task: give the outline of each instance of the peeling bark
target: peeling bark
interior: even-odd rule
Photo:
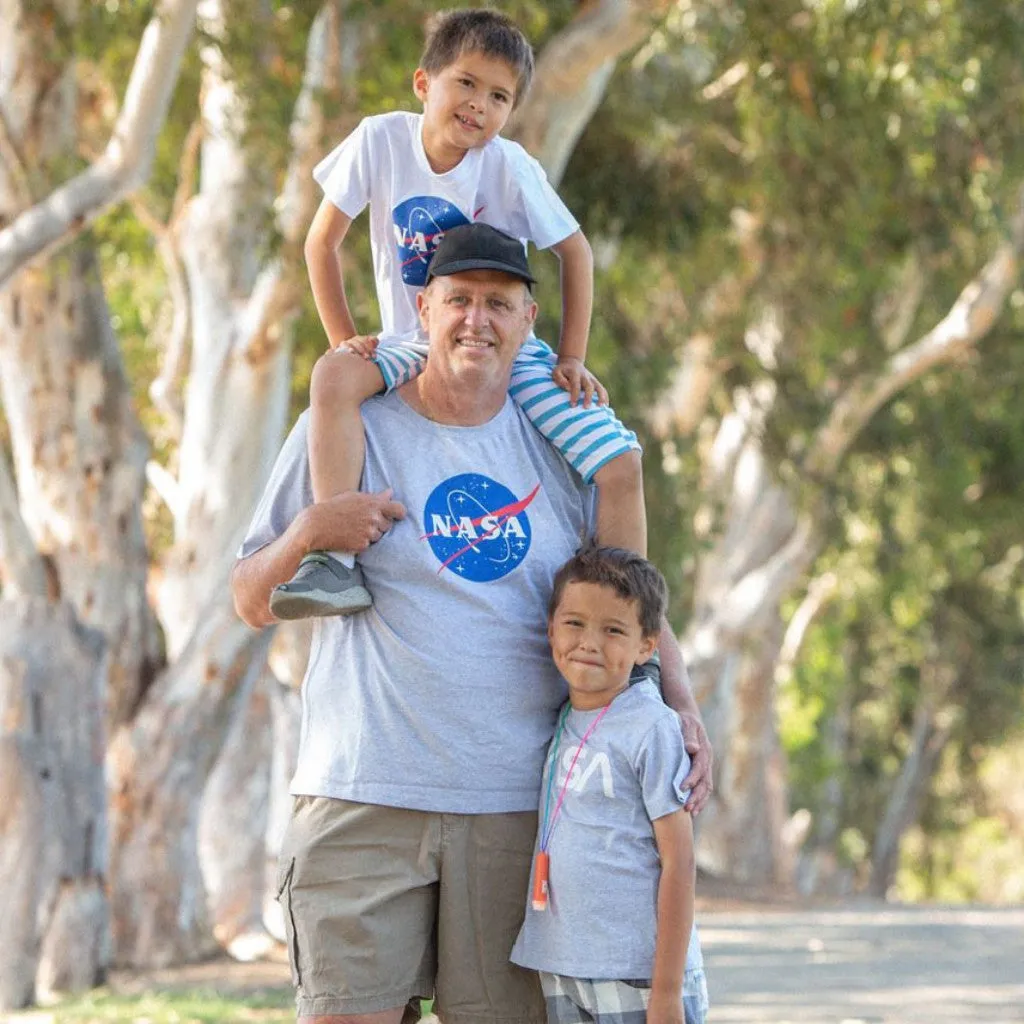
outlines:
[[[39,598],[0,604],[0,755],[0,914],[4,923],[4,941],[0,946],[0,1009],[28,1005],[40,993],[75,991],[93,985],[104,974],[109,958],[108,909],[105,891],[107,844],[103,756],[104,736],[103,695],[107,672],[105,644],[99,633],[82,627],[67,604],[52,606]]]

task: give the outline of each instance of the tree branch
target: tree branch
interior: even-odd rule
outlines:
[[[832,572],[827,572],[810,581],[804,598],[790,619],[785,632],[776,667],[775,676],[777,681],[787,679],[791,676],[809,629],[811,625],[838,590],[838,577]]]
[[[164,122],[184,51],[194,24],[197,0],[161,0],[144,32],[117,123],[103,155],[94,164],[23,213],[0,233],[0,289],[29,261],[49,253],[147,178],[152,165],[157,137]]]
[[[649,413],[648,419],[656,436],[665,437],[673,429],[683,434],[690,434],[695,430],[703,417],[720,369],[714,357],[715,342],[724,324],[740,310],[764,265],[765,251],[761,239],[761,218],[738,207],[731,212],[731,235],[740,258],[740,271],[727,271],[710,287],[700,302],[697,329],[684,343],[666,388]]]
[[[827,422],[818,430],[803,467],[812,478],[827,479],[834,475],[847,451],[868,421],[889,399],[935,367],[947,363],[976,345],[992,328],[1017,280],[1019,259],[1024,248],[1024,192],[1022,188],[1008,241],[1003,243],[980,273],[963,290],[945,317],[933,328],[910,346],[895,353],[879,373],[860,376],[834,404]]]
[[[33,205],[33,196],[25,166],[4,111],[0,107],[0,159],[10,179],[19,210],[27,209]]]
[[[278,228],[283,238],[283,254],[262,272],[253,290],[247,311],[248,329],[241,334],[244,339],[243,357],[256,358],[277,344],[281,322],[295,312],[302,293],[301,270],[301,248],[303,239],[319,202],[319,191],[312,176],[312,170],[319,158],[326,127],[320,96],[325,92],[338,89],[342,73],[339,40],[341,20],[337,3],[332,0],[323,5],[312,25],[308,39],[304,77],[290,129],[292,152],[283,187],[275,204]]]
[[[20,513],[16,490],[7,460],[0,451],[0,580],[4,582],[5,596],[34,596],[46,598],[48,594],[47,577],[43,561]]]
[[[515,114],[509,133],[541,162],[553,186],[557,187],[576,143],[599,104],[618,58],[641,43],[653,30],[656,20],[667,5],[660,0],[599,0],[583,5],[571,23],[548,42],[539,58],[531,91]]]

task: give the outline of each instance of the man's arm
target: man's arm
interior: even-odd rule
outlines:
[[[685,664],[674,634],[667,620],[663,617],[658,648],[660,656],[662,694],[667,705],[678,713],[682,725],[686,749],[691,757],[691,769],[683,785],[691,791],[685,809],[695,815],[706,805],[713,789],[713,754],[697,703],[694,697]]]
[[[274,587],[292,577],[305,554],[315,550],[339,550],[360,553],[383,535],[395,521],[405,517],[404,505],[391,499],[391,489],[376,493],[347,492],[301,510],[285,531],[273,541],[252,554],[235,562],[231,577],[231,588],[237,613],[250,627],[259,628],[277,622],[269,609],[269,598]]]
[[[695,863],[691,817],[684,809],[654,820],[653,827],[661,868],[657,900],[656,940],[651,995],[647,1013],[648,1024],[683,1024],[682,996],[688,947],[694,919]]]

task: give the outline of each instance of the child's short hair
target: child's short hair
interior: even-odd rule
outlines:
[[[510,18],[496,10],[477,8],[442,12],[434,16],[428,24],[426,44],[418,66],[429,74],[436,74],[452,64],[466,51],[505,61],[517,73],[517,87],[513,102],[514,108],[528,91],[534,69],[534,57],[532,48],[526,37]]]
[[[650,561],[631,551],[588,543],[583,547],[557,571],[548,610],[549,619],[553,617],[562,597],[566,585],[570,583],[592,583],[612,588],[623,599],[636,601],[638,605],[638,616],[643,635],[648,638],[659,633],[668,598],[667,584],[662,574]]]

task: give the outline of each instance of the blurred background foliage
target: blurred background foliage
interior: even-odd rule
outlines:
[[[701,496],[700,447],[736,388],[769,372],[745,342],[746,328],[769,303],[785,317],[773,375],[780,390],[766,439],[782,479],[800,488],[797,459],[844,382],[890,355],[875,313],[911,266],[923,283],[907,341],[932,328],[999,243],[1024,180],[1024,8],[991,0],[678,0],[648,44],[619,66],[566,171],[561,191],[596,249],[596,304],[589,362],[609,387],[618,410],[644,438],[652,555],[671,579],[675,626],[686,622],[699,544],[692,523]],[[835,574],[836,590],[811,627],[795,667],[779,680],[778,719],[789,763],[791,807],[812,812],[811,839],[829,847],[855,883],[865,884],[877,825],[913,740],[916,709],[934,694],[935,720],[947,736],[918,819],[903,845],[894,895],[909,899],[1024,900],[1024,550],[1019,511],[1024,501],[1024,291],[1020,288],[975,357],[930,375],[887,405],[861,436],[830,495],[829,543],[814,572]],[[317,3],[261,0],[270,18],[248,17],[250,3],[239,0],[222,39],[237,85],[250,104],[250,139],[265,174],[279,183],[288,154],[287,123],[301,81],[303,46]],[[157,458],[171,458],[145,390],[157,371],[153,332],[167,310],[166,283],[150,231],[124,206],[97,223],[109,300]],[[691,436],[654,436],[647,420],[685,339],[702,326],[701,298],[742,260],[732,223],[737,208],[759,218],[763,259],[739,308],[713,325],[716,381],[703,427]],[[357,110],[327,107],[341,118],[416,106],[410,87],[425,20],[437,7],[419,0],[368,0],[348,3],[345,16],[363,27]],[[79,30],[87,53],[82,121],[104,140],[152,3],[110,0],[88,5]],[[166,222],[179,181],[181,153],[197,108],[201,67],[194,47],[182,75],[152,178],[138,201]],[[357,321],[368,332],[378,325],[364,217],[346,242],[349,294]],[[310,300],[297,326],[293,389],[295,414],[306,404],[310,369],[326,344]],[[576,12],[575,2],[501,4],[527,31],[538,48]],[[533,260],[540,271],[541,337],[557,337],[557,267],[543,253]],[[155,502],[150,525],[156,550],[167,538]]]

